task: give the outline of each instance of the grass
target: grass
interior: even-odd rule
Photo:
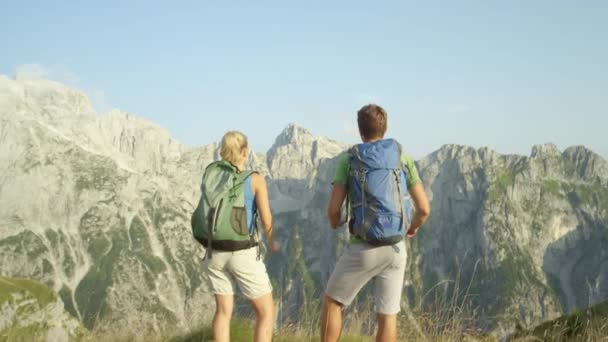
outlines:
[[[608,300],[583,311],[576,311],[569,315],[561,317],[555,320],[544,323],[531,330],[520,330],[512,336],[512,340],[520,342],[529,341],[579,341],[583,342],[600,341],[608,341]]]
[[[12,302],[16,295],[21,295],[27,298],[35,298],[39,308],[41,309],[45,307],[49,304],[56,301],[57,297],[49,288],[42,284],[29,280],[0,277],[0,306],[6,302]]]
[[[250,320],[240,319],[238,320],[234,320],[231,324],[231,342],[248,342],[253,341],[254,325],[254,321]],[[283,331],[276,332],[273,338],[273,341],[278,342],[307,342],[320,341],[320,337],[316,336],[311,336],[307,334],[296,331]],[[212,331],[210,327],[206,327],[198,331],[193,332],[187,335],[168,339],[168,342],[203,342],[212,341]],[[372,341],[371,337],[365,336],[344,335],[340,340],[344,342],[363,342]]]
[[[406,303],[405,298],[402,307],[402,311],[398,316],[398,341],[439,341],[443,342],[460,341],[496,341],[495,337],[483,333],[477,328],[478,318],[477,311],[473,305],[473,295],[470,294],[472,281],[468,283],[463,282],[458,275],[457,279],[453,281],[446,281],[436,284],[432,289],[416,300],[417,305],[411,308]],[[351,342],[373,341],[376,328],[376,315],[373,309],[373,298],[369,296],[359,296],[366,299],[345,309],[343,319],[343,336],[340,341]],[[320,341],[319,334],[320,309],[311,319],[286,325],[276,332],[273,340],[281,342],[294,341]],[[231,328],[231,341],[251,341],[253,337],[254,325],[253,319],[240,319],[233,320]],[[170,338],[169,342],[195,342],[210,341],[213,335],[209,326],[186,335]]]
[[[495,337],[483,333],[477,327],[477,311],[472,304],[471,284],[460,287],[461,282],[458,278],[453,281],[442,281],[417,301],[421,304],[409,309],[405,305],[399,317],[398,341],[435,341],[445,342],[460,341],[498,341]],[[608,301],[590,308],[543,324],[531,330],[520,330],[509,339],[518,342],[531,341],[605,341],[608,334]],[[209,325],[184,335],[164,337],[153,332],[136,335],[121,334],[116,332],[94,333],[81,332],[71,340],[82,342],[111,340],[116,342],[129,341],[197,342],[212,341],[212,333]],[[375,315],[370,305],[370,301],[362,302],[358,310],[351,308],[345,310],[343,342],[362,342],[373,341],[372,333],[374,329]],[[39,304],[45,306],[56,300],[56,295],[43,285],[27,280],[0,278],[0,299],[7,300],[7,294],[26,291],[36,298]],[[43,338],[48,327],[40,324],[23,327],[14,324],[0,333],[0,341],[15,341],[38,340]],[[273,341],[280,342],[320,341],[317,327],[287,326],[275,332]],[[254,320],[250,318],[236,318],[231,324],[231,342],[253,341]],[[425,304],[430,296],[432,305]]]
[[[6,330],[0,331],[0,341],[5,342],[14,342],[18,341],[20,342],[33,341],[41,341],[45,340],[46,330],[47,330],[45,326],[39,323],[29,325],[25,326],[20,326],[16,322]]]

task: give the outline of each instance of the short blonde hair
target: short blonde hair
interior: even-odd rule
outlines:
[[[247,138],[243,133],[236,131],[229,131],[224,135],[222,139],[220,155],[222,159],[236,165],[240,164],[243,160],[242,159],[242,150],[248,148],[248,142]]]

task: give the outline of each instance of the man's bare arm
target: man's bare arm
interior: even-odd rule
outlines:
[[[415,208],[415,214],[410,227],[407,233],[408,237],[412,237],[415,236],[418,230],[427,220],[430,215],[431,210],[429,202],[422,183],[418,183],[420,184],[415,185],[408,190],[413,200]]]
[[[327,209],[327,214],[330,225],[334,230],[339,227],[341,223],[341,217],[342,205],[346,197],[347,191],[345,185],[339,184],[334,184],[333,188]]]

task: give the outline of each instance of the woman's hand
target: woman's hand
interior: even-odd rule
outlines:
[[[281,245],[277,242],[273,240],[268,242],[270,243],[269,244],[270,250],[272,253],[276,253],[280,251],[281,247]]]

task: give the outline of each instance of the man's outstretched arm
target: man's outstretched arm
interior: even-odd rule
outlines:
[[[334,184],[330,199],[328,205],[327,210],[327,214],[330,225],[334,230],[339,227],[341,223],[341,219],[342,205],[346,197],[346,186],[342,184]]]

